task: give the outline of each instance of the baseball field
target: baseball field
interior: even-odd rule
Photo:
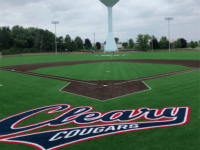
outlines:
[[[47,149],[72,150],[159,150],[193,150],[200,149],[200,72],[200,51],[187,51],[183,52],[126,53],[120,54],[86,54],[52,55],[24,56],[4,58],[0,58],[0,150],[31,150],[38,149],[43,150]],[[182,123],[169,123],[178,119],[178,109],[188,107],[187,115]],[[153,125],[149,127],[142,128],[142,124],[153,124],[166,123],[168,120],[169,125]],[[153,110],[140,115],[142,108]],[[171,114],[163,111],[173,107],[173,111]],[[107,118],[103,116],[113,111],[117,111]],[[135,119],[122,119],[125,117],[130,118],[135,115]],[[127,115],[131,110],[135,110],[131,115]],[[60,109],[63,107],[62,111],[56,111],[55,108]],[[136,127],[130,129],[130,123]],[[86,137],[81,137],[84,130]],[[86,108],[92,108],[85,112]]]

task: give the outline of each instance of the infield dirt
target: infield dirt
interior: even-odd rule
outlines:
[[[60,90],[62,91],[87,97],[103,101],[118,97],[143,91],[151,89],[142,81],[166,76],[183,73],[198,70],[200,69],[200,61],[198,60],[159,60],[137,59],[139,60],[133,59],[129,59],[127,60],[104,60],[72,61],[58,62],[44,63],[32,64],[18,65],[12,66],[0,67],[1,70],[12,71],[19,73],[37,76],[47,78],[70,82],[69,84],[68,84],[63,88]],[[27,71],[34,70],[41,68],[52,67],[60,66],[75,65],[93,63],[98,63],[100,62],[119,62],[140,63],[163,64],[181,65],[184,66],[189,67],[193,67],[193,69],[188,69],[183,71],[179,71],[170,73],[163,74],[147,77],[130,80],[123,80],[97,81],[85,81],[73,79],[54,76],[48,75],[29,72]]]

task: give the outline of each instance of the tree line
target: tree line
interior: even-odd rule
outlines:
[[[16,25],[11,28],[7,27],[0,27],[0,52],[2,52],[2,54],[17,53],[43,52],[54,52],[55,50],[55,34],[47,30],[40,29],[32,27],[26,28],[21,27],[23,26]],[[69,36],[71,35],[66,35],[65,37],[59,36],[61,37],[56,37],[57,44],[57,48],[58,52],[63,52],[84,51],[88,51],[91,49],[96,50],[100,50],[101,46],[100,42],[96,42],[94,46],[92,46],[91,42],[88,38],[83,41],[78,35],[74,40]],[[122,43],[123,48],[129,49],[133,49],[137,48],[141,50],[146,51],[152,49],[168,49],[169,47],[169,42],[167,38],[168,37],[162,36],[161,38],[158,42],[158,39],[153,35],[154,36],[150,36],[147,34],[139,34],[136,40],[137,44],[131,39],[127,42]],[[178,39],[174,42],[170,44],[171,49],[172,48],[185,48],[190,47],[194,48],[200,44],[200,40],[195,42],[187,43],[187,41],[183,38],[179,38],[181,39]],[[118,43],[119,39],[119,38],[115,37],[115,42]],[[106,44],[106,42],[103,43]]]
[[[161,38],[158,42],[158,39],[154,36],[155,35],[151,36],[147,34],[138,34],[136,41],[137,43],[138,44],[134,43],[133,39],[129,39],[129,41],[127,42],[122,43],[123,48],[131,49],[138,48],[143,51],[145,51],[153,49],[169,49],[169,39],[168,41],[167,37],[163,36]],[[195,48],[199,46],[200,44],[200,40],[195,42],[193,41],[190,42],[192,43],[187,43],[187,42],[184,38],[180,38],[178,39],[172,43],[170,41],[170,48],[189,48],[187,47]]]
[[[54,52],[55,50],[55,34],[47,30],[40,29],[32,27],[26,28],[21,27],[23,26],[15,25],[17,26],[13,26],[11,29],[8,27],[0,27],[0,50],[3,54],[14,53],[19,53],[38,52]],[[93,48],[94,49],[100,50],[101,46],[100,42],[96,42],[96,46],[92,47],[91,41],[89,39],[85,39],[84,43],[83,41],[78,35],[74,40],[68,35],[66,35],[64,39],[62,36],[56,38],[58,52],[69,51],[67,52],[80,51],[86,51]]]

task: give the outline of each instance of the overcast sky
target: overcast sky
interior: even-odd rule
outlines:
[[[95,34],[95,42],[99,42],[103,43],[107,39],[108,27],[108,14],[107,7],[102,4],[99,0],[0,0],[0,26],[8,26],[11,28],[15,25],[19,25],[26,28],[31,27],[36,27],[49,30],[54,33],[55,31],[55,26],[50,21],[57,21],[61,22],[57,26],[57,36],[61,36],[65,37],[68,33],[73,40],[76,36],[80,36],[84,40],[88,37],[93,44],[94,40],[94,32]],[[160,40],[161,36],[168,36],[168,23],[165,19],[165,17],[173,17],[173,19],[170,23],[171,31],[171,39],[184,38],[188,41],[187,42],[200,40],[200,0],[136,0],[120,0],[113,8],[113,29],[114,37],[118,37],[120,42],[124,42],[131,38],[132,38],[135,42],[138,34],[144,34],[155,35]]]

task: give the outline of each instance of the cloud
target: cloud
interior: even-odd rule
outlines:
[[[48,30],[54,32],[54,26],[50,21],[57,21],[61,22],[57,26],[57,35],[65,37],[68,33],[73,39],[77,36],[79,36],[83,39],[88,38],[93,42],[93,33],[96,33],[96,41],[102,42],[106,41],[108,29],[108,12],[107,7],[102,4],[99,0],[72,0],[61,0],[57,1],[53,0],[1,0],[0,11],[0,26],[9,26],[20,25],[24,27],[36,27]],[[173,21],[170,21],[171,33],[171,39],[176,39],[182,37],[188,40],[200,40],[199,33],[199,13],[200,15],[199,6],[199,0],[156,0],[152,1],[144,0],[137,1],[129,0],[120,0],[113,8],[113,26],[114,36],[118,37],[121,42],[127,41],[128,38],[133,38],[135,42],[137,36],[139,33],[144,34],[154,35],[159,39],[163,36],[168,36],[168,23],[165,19],[165,17],[173,17]]]
[[[20,5],[24,5],[30,3],[36,3],[43,0],[0,0],[2,4],[3,3],[10,4],[11,5],[15,5],[19,6]]]

